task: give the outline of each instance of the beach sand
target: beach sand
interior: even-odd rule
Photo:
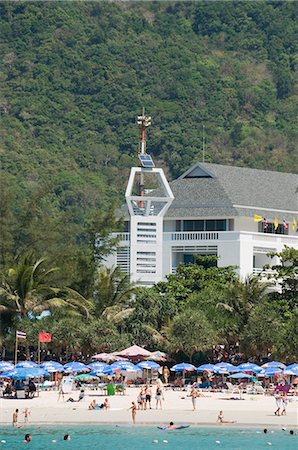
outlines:
[[[233,426],[265,428],[280,427],[297,428],[298,410],[298,397],[290,398],[286,416],[274,416],[276,406],[274,397],[259,395],[242,395],[243,400],[234,400],[230,398],[240,396],[220,393],[206,393],[206,398],[197,398],[197,410],[193,412],[191,398],[186,396],[186,392],[166,390],[164,394],[163,410],[156,410],[154,394],[152,404],[153,409],[144,411],[137,410],[136,423],[140,425],[166,424],[172,421],[176,423],[192,424],[192,426]],[[70,424],[116,424],[123,425],[131,423],[131,413],[129,409],[132,401],[136,401],[140,388],[130,388],[126,390],[126,395],[117,395],[109,397],[111,409],[106,411],[102,410],[88,410],[89,403],[94,399],[99,403],[103,402],[105,396],[99,394],[95,391],[86,391],[84,400],[78,403],[66,402],[61,399],[57,402],[59,394],[55,391],[41,392],[39,397],[30,400],[0,399],[0,421],[2,425],[11,424],[13,411],[17,408],[19,409],[19,422],[21,426],[24,422],[24,416],[21,412],[27,407],[31,412],[29,423],[37,425],[53,424],[57,425]],[[216,421],[219,410],[223,410],[225,420],[238,422],[234,424],[216,425]],[[79,391],[75,391],[70,394],[65,394],[65,399],[72,397],[77,400]]]

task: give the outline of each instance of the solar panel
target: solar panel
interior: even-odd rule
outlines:
[[[142,167],[147,168],[151,168],[155,167],[155,165],[153,161],[151,156],[148,154],[139,154],[139,159]]]

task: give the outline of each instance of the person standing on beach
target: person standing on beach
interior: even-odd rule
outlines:
[[[192,399],[193,411],[197,410],[196,409],[196,399],[198,395],[197,394],[197,390],[195,386],[192,386],[191,390],[190,395]]]
[[[128,409],[130,409],[132,414],[132,418],[133,424],[135,424],[136,414],[137,408],[135,402],[132,402],[132,406]]]
[[[168,367],[166,366],[164,366],[163,373],[164,380],[165,384],[168,384],[169,374],[170,373]]]
[[[150,409],[152,409],[151,406],[151,399],[152,395],[151,393],[151,389],[149,385],[146,385],[145,391],[146,397],[146,410],[147,408],[147,404],[148,404]]]
[[[30,410],[28,408],[24,408],[26,409],[21,413],[24,415],[24,422],[27,423],[28,423],[30,414],[31,414]]]
[[[12,426],[14,427],[18,427],[18,415],[19,411],[17,408],[13,414],[12,421]]]
[[[280,409],[282,405],[282,398],[280,394],[281,393],[277,393],[275,396],[276,404],[277,408],[275,412],[273,413],[276,415],[280,416]]]
[[[162,400],[164,400],[161,387],[160,385],[157,385],[156,390],[156,397],[155,395],[156,401],[156,409],[158,409],[158,405],[160,405],[160,409],[162,409]]]

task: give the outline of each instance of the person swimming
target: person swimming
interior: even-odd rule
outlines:
[[[25,433],[24,442],[27,443],[28,443],[32,441],[32,437],[28,432],[26,435]]]
[[[65,434],[63,438],[64,441],[69,440],[71,440],[71,438],[69,434]]]

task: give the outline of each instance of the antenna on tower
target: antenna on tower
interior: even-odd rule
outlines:
[[[137,122],[141,131],[141,141],[139,149],[139,154],[141,154],[145,155],[146,153],[146,128],[150,126],[151,124],[151,117],[149,116],[145,116],[145,108],[143,107],[142,111],[142,115],[137,117]]]
[[[203,125],[203,130],[202,145],[202,161],[204,164],[205,160],[205,125]]]

